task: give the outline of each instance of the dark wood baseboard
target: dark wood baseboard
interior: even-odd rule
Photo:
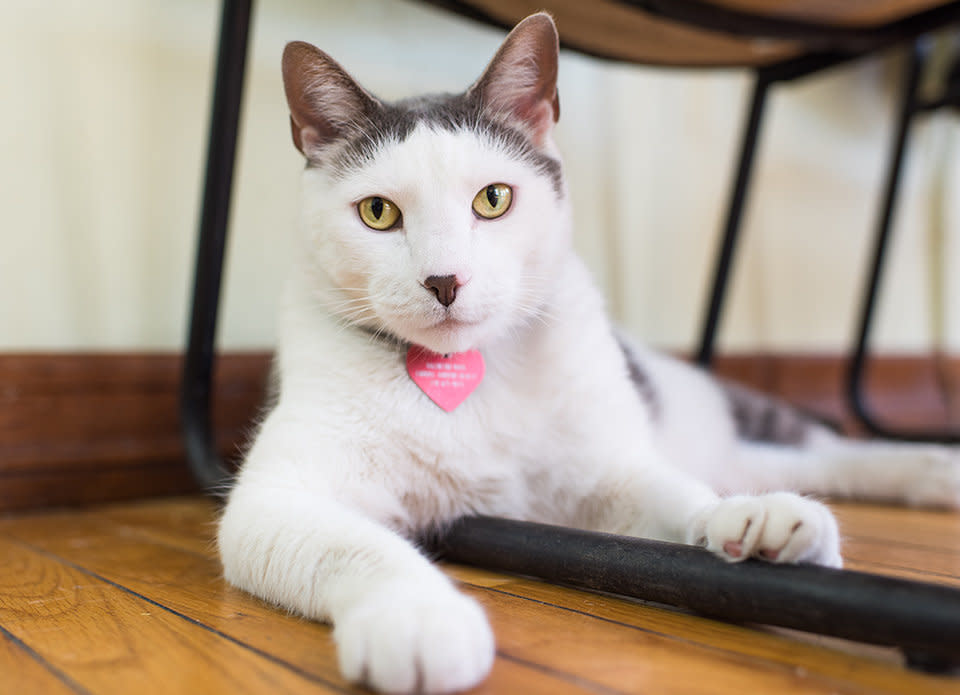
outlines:
[[[96,354],[50,354],[0,355],[0,512],[50,506],[73,505],[180,493],[197,490],[187,467],[179,429],[179,384],[182,361],[178,354]],[[214,396],[214,420],[219,449],[225,457],[235,457],[262,402],[269,365],[269,353],[224,354],[217,362]]]
[[[178,406],[181,357],[173,354],[97,354],[0,354],[0,512],[175,494],[196,490],[186,463],[179,431]],[[850,432],[858,431],[844,395],[845,360],[837,355],[743,354],[718,358],[717,373],[778,396],[841,424]],[[884,422],[911,427],[947,427],[950,408],[940,384],[960,396],[960,359],[883,356],[873,359],[869,372],[869,400]],[[269,367],[269,353],[228,353],[219,358],[215,377],[214,420],[220,452],[227,458],[235,458],[261,405]]]

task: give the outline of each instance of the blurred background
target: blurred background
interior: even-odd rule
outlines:
[[[0,11],[0,352],[175,351],[184,343],[219,7],[213,0],[87,0],[3,0]],[[576,212],[577,246],[606,293],[613,316],[634,334],[660,346],[681,351],[694,347],[749,86],[746,74],[735,70],[698,71],[624,66],[565,52],[559,73],[563,115],[557,131]],[[900,61],[887,57],[865,61],[775,90],[764,131],[735,279],[720,339],[721,351],[840,352],[851,340],[888,149]],[[272,0],[256,4],[219,342],[225,350],[269,349],[274,343],[276,302],[295,247],[300,157],[291,144],[279,70],[280,51],[289,39],[308,40],[330,53],[375,94],[389,99],[426,91],[459,91],[478,76],[504,34],[410,1]],[[960,349],[960,142],[954,119],[938,112],[913,130],[897,212],[893,256],[886,275],[874,343],[876,351],[906,353]]]

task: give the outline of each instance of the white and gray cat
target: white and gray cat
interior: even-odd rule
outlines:
[[[767,400],[718,384],[697,370],[619,338],[604,311],[603,300],[571,246],[570,202],[552,132],[559,110],[556,87],[558,40],[553,20],[542,12],[525,19],[510,34],[481,77],[464,93],[385,103],[364,90],[332,58],[305,42],[288,44],[282,63],[294,142],[308,162],[303,176],[302,253],[282,305],[277,361],[279,390],[232,488],[219,529],[219,548],[228,582],[306,617],[333,622],[343,676],[387,692],[447,692],[480,682],[491,668],[495,644],[484,613],[415,548],[416,537],[463,515],[486,514],[697,544],[732,562],[751,557],[778,563],[809,562],[840,567],[838,527],[826,506],[788,491],[953,507],[960,505],[960,466],[949,449],[850,441]]]

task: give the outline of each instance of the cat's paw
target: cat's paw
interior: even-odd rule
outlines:
[[[836,522],[831,512],[821,503],[790,493],[773,493],[760,496],[738,496],[724,499],[698,516],[691,527],[687,542],[704,546],[710,551],[731,562],[741,561],[751,557],[778,563],[808,562],[840,568],[842,561],[839,551],[839,534]]]
[[[341,671],[348,680],[388,693],[446,693],[467,689],[480,683],[490,671],[494,656],[494,638],[483,611],[476,602],[448,588],[438,593],[407,587],[390,590],[366,599],[338,621],[334,631]]]

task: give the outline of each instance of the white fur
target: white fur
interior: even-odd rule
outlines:
[[[410,536],[463,515],[481,513],[704,545],[731,562],[753,556],[779,562],[809,561],[840,566],[838,531],[832,516],[821,504],[786,492],[721,499],[717,493],[794,488],[869,494],[861,449],[821,432],[814,447],[840,468],[837,475],[813,455],[740,444],[722,395],[705,375],[638,347],[637,356],[661,395],[659,418],[654,419],[635,390],[597,290],[571,248],[568,197],[556,194],[550,181],[494,142],[473,132],[454,133],[421,125],[403,142],[389,143],[359,172],[337,177],[322,167],[304,173],[304,251],[284,297],[278,351],[280,394],[246,457],[220,524],[219,545],[227,581],[305,616],[333,622],[344,676],[387,692],[446,692],[476,685],[491,667],[495,645],[482,611],[411,545]],[[478,348],[486,359],[486,378],[456,410],[447,414],[428,399],[406,375],[403,346],[358,327],[381,330],[441,353]],[[957,468],[941,468],[936,487],[903,473],[910,451],[877,450],[899,472],[883,485],[882,496],[896,496],[900,483],[916,501],[957,504]],[[354,205],[370,194],[389,198],[403,211],[403,229],[377,233],[363,226]],[[497,181],[514,187],[513,207],[499,220],[478,219],[469,208],[476,192]],[[420,284],[430,274],[467,278],[448,310]]]

